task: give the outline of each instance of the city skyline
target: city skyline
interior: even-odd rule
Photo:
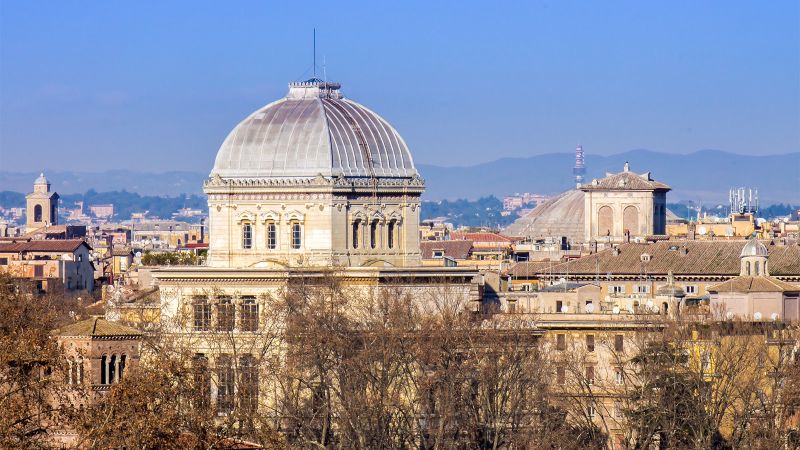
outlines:
[[[300,9],[279,5],[240,5],[236,10],[217,5],[192,10],[177,4],[120,8],[97,5],[85,10],[53,2],[44,12],[28,4],[0,6],[0,146],[3,171],[37,171],[55,166],[64,170],[103,170],[121,167],[137,170],[202,170],[210,165],[227,131],[253,111],[285,95],[287,83],[312,77],[312,29],[317,28],[317,75],[341,82],[343,94],[384,115],[406,139],[418,163],[445,166],[473,165],[499,158],[570,152],[581,142],[588,154],[608,155],[638,148],[670,153],[688,153],[704,149],[759,155],[797,152],[800,141],[800,6],[790,2],[772,4],[769,9],[743,3],[709,5],[620,5],[522,4],[487,10],[465,6],[456,9],[441,5],[357,6],[351,4]]]

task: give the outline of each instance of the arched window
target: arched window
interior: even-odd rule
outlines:
[[[275,249],[277,246],[277,225],[273,222],[269,222],[267,225],[267,249]]]
[[[373,249],[377,247],[378,235],[377,237],[378,231],[378,220],[373,220],[370,225],[370,245]]]
[[[242,224],[242,249],[252,249],[252,225],[246,222]]]
[[[108,367],[108,385],[117,381],[117,357],[115,354],[111,356]]]
[[[669,308],[669,306],[667,302],[663,302],[662,305],[663,312],[665,315],[668,314]]]
[[[610,206],[602,206],[598,211],[598,236],[610,236],[613,232],[613,212]]]
[[[34,210],[34,222],[41,222],[42,220],[42,206],[40,205],[35,205]]]
[[[104,384],[102,385],[108,384],[108,374],[107,355],[103,354],[101,358],[101,371],[100,384]]]
[[[74,363],[71,357],[67,359],[66,366],[66,370],[64,375],[66,384],[70,385],[73,384],[72,373],[73,375],[73,367]]]
[[[77,366],[77,380],[78,384],[82,385],[84,382],[84,362],[82,357],[78,357],[76,362]]]
[[[352,227],[352,247],[356,250],[359,246],[359,237],[361,225],[361,219],[357,219],[353,222]]]
[[[122,354],[119,361],[118,376],[118,380],[122,380],[123,378],[124,373],[125,369],[126,361],[127,358],[125,354]]]
[[[749,276],[751,275],[751,264],[748,260],[748,262],[746,262],[746,275]]]
[[[757,260],[755,263],[754,261],[754,275],[756,275],[756,276],[760,275],[760,264]]]
[[[291,226],[292,236],[292,249],[300,249],[302,242],[302,232],[300,223],[294,221]]]
[[[387,231],[387,245],[390,249],[394,248],[395,237],[396,221],[395,220],[391,220],[388,224]]]

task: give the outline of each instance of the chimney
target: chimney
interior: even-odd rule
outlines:
[[[682,256],[684,256],[688,254],[688,250],[686,246],[681,246],[679,250],[679,254]]]
[[[630,231],[626,229],[624,233],[624,242],[626,243],[630,243]]]
[[[614,256],[618,256],[620,253],[619,247],[614,247],[612,250],[612,255]]]
[[[688,225],[687,239],[691,240],[695,240],[696,238],[696,225],[694,222],[690,222]]]

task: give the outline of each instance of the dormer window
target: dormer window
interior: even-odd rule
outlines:
[[[434,250],[433,253],[433,258],[437,258],[440,259],[444,257],[444,250]]]

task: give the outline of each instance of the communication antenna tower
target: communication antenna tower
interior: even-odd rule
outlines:
[[[758,189],[740,187],[738,188],[731,188],[729,191],[729,202],[731,214],[743,214],[748,213],[757,214],[759,207]]]
[[[584,153],[582,145],[578,144],[575,150],[575,165],[573,169],[573,173],[575,176],[575,181],[577,186],[583,185],[584,176],[586,172],[585,166]]]

